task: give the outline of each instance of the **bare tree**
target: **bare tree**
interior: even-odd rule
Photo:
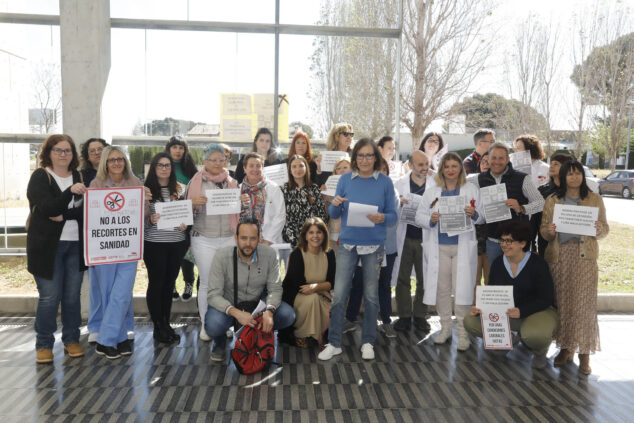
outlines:
[[[484,68],[485,61],[489,54],[491,45],[490,38],[484,33],[493,5],[488,1],[464,0],[406,0],[404,9],[401,103],[401,119],[410,130],[414,147],[419,144],[427,128],[433,120],[446,117],[452,104],[465,94],[474,79]]]
[[[38,110],[36,119],[31,126],[38,129],[40,133],[48,134],[54,130],[61,115],[62,107],[61,84],[61,72],[59,64],[49,63],[38,63],[33,72],[33,105]]]
[[[539,60],[541,64],[538,75],[539,81],[539,98],[538,102],[539,108],[546,120],[546,150],[547,156],[550,156],[552,149],[552,111],[556,103],[556,99],[560,97],[556,91],[558,86],[557,81],[561,59],[561,48],[559,26],[555,25],[551,21],[548,27],[544,27],[544,31],[541,38],[541,52]]]

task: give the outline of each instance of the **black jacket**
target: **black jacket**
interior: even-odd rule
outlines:
[[[28,271],[36,276],[51,280],[55,271],[54,266],[57,247],[63,228],[65,220],[77,220],[79,228],[79,243],[80,265],[79,272],[86,269],[83,258],[83,206],[68,209],[68,204],[74,197],[69,188],[62,192],[54,179],[44,168],[38,168],[32,173],[27,189],[27,196],[31,213],[30,222],[27,234],[27,263]],[[82,177],[78,171],[72,171],[73,183],[81,182]],[[54,222],[48,218],[63,215],[64,221],[60,222]],[[75,196],[77,200],[81,196]]]
[[[290,256],[288,264],[288,268],[283,283],[283,289],[282,300],[293,307],[295,298],[299,291],[300,287],[306,283],[304,263],[301,249],[298,247],[293,250]],[[328,262],[328,266],[326,280],[331,283],[331,287],[334,288],[334,280],[336,267],[335,254],[332,249],[326,253]]]

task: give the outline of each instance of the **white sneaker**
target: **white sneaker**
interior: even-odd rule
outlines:
[[[96,343],[98,339],[98,333],[89,333],[88,339],[88,343]]]
[[[458,342],[457,349],[460,351],[466,351],[469,349],[470,345],[470,340],[468,334],[464,328],[459,328],[458,332]]]
[[[211,337],[207,334],[205,330],[204,325],[201,325],[201,329],[200,331],[199,338],[203,341],[207,341],[205,342],[211,341]]]
[[[127,331],[127,339],[130,340],[134,340],[135,338],[135,332],[133,331]]]
[[[369,343],[366,343],[361,346],[361,354],[363,359],[366,360],[372,360],[376,357],[375,356],[373,345]]]
[[[334,347],[333,345],[329,344],[327,344],[324,349],[318,354],[317,358],[324,361],[329,360],[334,356],[342,353],[342,349],[338,347]]]
[[[450,325],[444,325],[439,332],[434,339],[434,343],[439,344],[443,344],[449,339],[452,337],[452,329]]]

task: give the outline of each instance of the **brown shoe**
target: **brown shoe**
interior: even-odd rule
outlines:
[[[295,345],[300,348],[308,348],[308,343],[307,338],[299,338],[299,337],[295,339]]]
[[[574,353],[567,349],[561,349],[559,353],[555,359],[553,363],[554,367],[560,367],[572,361]]]
[[[52,363],[53,361],[53,354],[51,349],[39,349],[37,350],[36,351],[36,363]]]
[[[70,357],[80,357],[84,355],[84,351],[82,347],[81,347],[79,343],[71,343],[64,346],[64,351],[68,353]]]
[[[589,364],[589,354],[580,354],[578,355],[579,359],[579,371],[584,374],[587,375],[591,374],[591,368]]]

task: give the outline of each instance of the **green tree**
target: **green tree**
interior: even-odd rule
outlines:
[[[572,80],[581,94],[589,104],[602,106],[603,113],[602,118],[604,124],[610,135],[602,138],[609,156],[612,170],[615,166],[617,154],[622,146],[626,129],[624,123],[628,108],[634,104],[634,32],[620,37],[605,45],[594,48],[581,64],[576,65],[571,76]]]
[[[313,130],[311,126],[300,121],[295,121],[290,123],[290,126],[296,127],[300,128],[301,131],[307,134],[310,139],[314,138],[313,137]]]
[[[548,127],[547,119],[532,107],[528,106],[517,100],[513,99],[507,99],[500,95],[492,93],[486,94],[477,94],[472,97],[467,97],[461,102],[454,104],[451,109],[451,115],[463,114],[466,118],[465,123],[468,128],[475,128],[486,127],[506,131],[512,134],[526,133],[543,134]]]
[[[172,117],[167,117],[161,120],[154,120],[147,124],[145,130],[147,135],[154,136],[165,136],[184,135],[196,125],[197,123],[193,121],[184,120],[171,118]]]

